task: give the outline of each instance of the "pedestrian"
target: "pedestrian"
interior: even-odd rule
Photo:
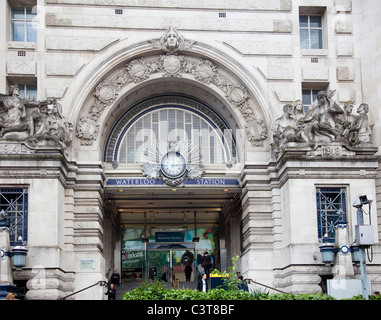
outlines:
[[[205,251],[203,256],[202,259],[202,264],[201,264],[204,269],[205,275],[206,273],[207,279],[209,276],[210,270],[212,266],[212,263],[211,258],[208,252],[209,251]]]
[[[114,272],[111,277],[110,282],[115,285],[118,285],[119,287],[120,281],[120,276],[117,270],[115,268]]]
[[[189,282],[191,277],[192,271],[192,267],[191,262],[188,262],[186,266],[184,272],[185,270],[186,281]]]
[[[208,290],[208,286],[207,275],[205,274],[203,274],[201,279],[198,281],[197,290],[202,291],[200,292],[205,292],[205,294]]]
[[[106,295],[108,295],[108,300],[115,300],[116,296],[116,290],[113,283],[111,283],[110,286],[105,294]]]

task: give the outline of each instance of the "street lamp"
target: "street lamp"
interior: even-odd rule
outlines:
[[[364,299],[368,300],[370,291],[368,279],[367,278],[365,249],[372,245],[374,243],[373,236],[373,229],[371,225],[365,225],[363,217],[363,205],[369,205],[369,218],[371,213],[370,211],[370,207],[373,200],[370,196],[364,195],[359,195],[354,199],[353,207],[357,208],[357,225],[355,225],[355,230],[356,236],[355,243],[358,250],[358,254],[356,260],[359,260],[360,264],[361,275],[362,293]]]

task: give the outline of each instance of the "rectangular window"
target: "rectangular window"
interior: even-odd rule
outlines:
[[[28,210],[28,189],[24,188],[0,188],[0,211],[4,211],[10,224],[10,242],[11,246],[26,244],[27,240]]]
[[[35,100],[37,100],[37,85],[35,84],[18,84],[20,91],[20,95],[18,96],[22,99]]]
[[[302,49],[323,49],[323,34],[322,15],[299,15],[300,39],[300,44]]]
[[[36,16],[37,16],[36,12],[35,7],[27,7],[11,6],[11,23],[12,41],[21,42],[37,42],[37,25]]]
[[[319,241],[326,243],[335,243],[335,236],[336,224],[340,217],[339,215],[342,213],[344,214],[344,220],[346,220],[346,188],[329,188],[326,187],[322,188],[317,188],[316,192],[317,210],[318,233]]]
[[[316,99],[318,93],[325,89],[302,89],[302,102],[306,112],[308,110]]]

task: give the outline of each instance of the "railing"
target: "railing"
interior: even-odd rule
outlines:
[[[101,286],[105,286],[105,287],[109,284],[105,281],[98,281],[98,282],[94,284],[77,291],[64,297],[57,299],[60,300],[65,300],[67,298],[84,291],[89,289],[99,284]]]
[[[268,288],[272,290],[277,291],[281,293],[287,294],[288,293],[283,291],[272,287],[258,282],[253,280],[253,279],[248,278],[243,280],[247,282],[250,284],[250,282],[252,282],[258,285]]]

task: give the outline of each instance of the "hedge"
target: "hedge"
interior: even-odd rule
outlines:
[[[258,290],[251,291],[235,290],[214,289],[210,290],[206,293],[197,290],[185,289],[181,289],[173,290],[164,288],[163,282],[155,281],[156,282],[143,281],[140,286],[124,294],[124,300],[336,300],[331,296],[323,293],[307,294],[270,294],[264,291]],[[381,295],[370,295],[368,300],[381,300]],[[359,295],[347,300],[363,300],[363,296]]]

